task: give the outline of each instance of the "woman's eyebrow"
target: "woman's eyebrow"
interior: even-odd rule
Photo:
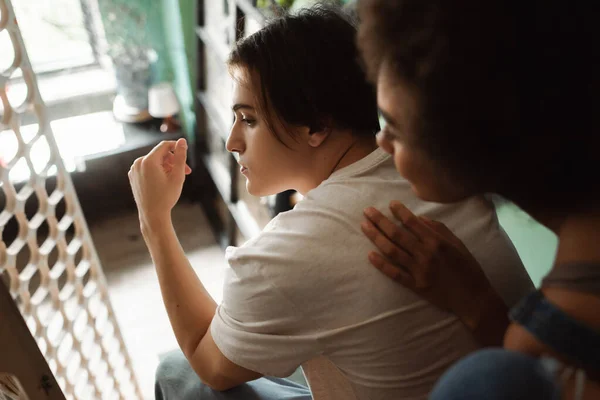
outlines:
[[[254,107],[250,106],[251,105],[241,103],[237,103],[232,106],[232,109],[234,112],[240,109],[247,109],[254,110]]]

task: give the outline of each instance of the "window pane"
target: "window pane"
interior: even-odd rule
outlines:
[[[80,0],[20,0],[12,2],[32,65],[36,73],[90,64],[94,62],[95,58],[86,27]]]

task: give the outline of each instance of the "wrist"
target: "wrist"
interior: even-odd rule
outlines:
[[[140,224],[142,235],[147,238],[157,232],[162,231],[171,226],[172,222],[170,212],[165,214],[155,214],[150,217],[146,216],[144,217],[140,217]]]
[[[504,302],[490,284],[488,287],[478,293],[471,301],[466,303],[467,305],[462,311],[457,313],[464,324],[473,332],[477,331],[481,326],[483,321],[488,315],[497,316],[500,314],[507,314],[508,310]]]
[[[481,345],[486,346],[501,346],[503,341],[504,335],[509,324],[508,312],[508,308],[501,297],[500,297],[490,285],[490,289],[483,293],[473,302],[477,305],[473,308],[472,313],[462,320],[462,321],[468,328]]]

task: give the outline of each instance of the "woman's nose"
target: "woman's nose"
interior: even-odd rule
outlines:
[[[236,152],[240,154],[244,152],[245,148],[245,144],[243,138],[243,134],[238,127],[236,122],[233,125],[226,143],[226,148],[228,151],[233,153]]]
[[[394,146],[392,144],[386,137],[386,136],[383,131],[380,131],[376,136],[377,143],[381,149],[382,148],[386,153],[393,154],[394,150]]]

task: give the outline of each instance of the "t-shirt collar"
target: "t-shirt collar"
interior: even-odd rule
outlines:
[[[327,181],[335,180],[349,177],[361,173],[386,160],[390,158],[391,156],[379,147],[365,157],[347,166],[336,171],[328,177]]]

